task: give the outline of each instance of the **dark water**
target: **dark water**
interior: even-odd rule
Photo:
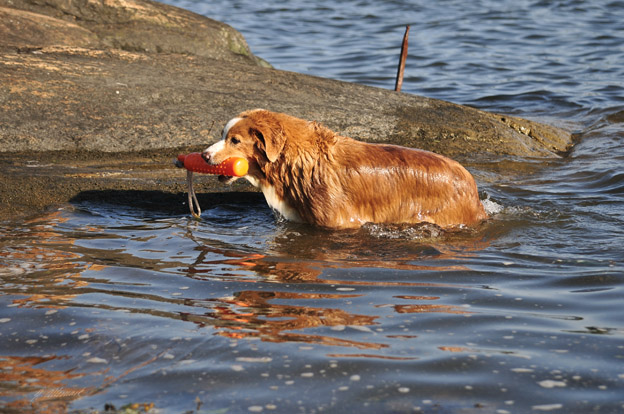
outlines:
[[[391,88],[404,24],[411,24],[410,51],[403,90],[565,126],[578,134],[578,145],[563,159],[462,158],[476,177],[494,219],[475,233],[441,234],[426,228],[367,227],[357,231],[329,232],[277,221],[261,199],[251,195],[237,203],[207,206],[201,222],[179,215],[118,205],[74,204],[24,222],[0,224],[0,411],[49,412],[104,410],[107,403],[119,408],[131,402],[160,413],[332,412],[391,413],[624,413],[624,3],[620,1],[353,2],[176,1],[172,3],[224,21],[243,32],[255,52],[279,68]]]

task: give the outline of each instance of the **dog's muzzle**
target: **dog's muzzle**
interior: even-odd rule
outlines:
[[[212,164],[211,159],[211,157],[208,151],[205,151],[201,153],[201,157],[207,162],[205,163]]]

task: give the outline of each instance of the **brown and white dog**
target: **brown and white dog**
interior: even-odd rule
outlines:
[[[357,228],[366,223],[432,223],[444,228],[476,225],[486,219],[487,215],[479,198],[475,182],[470,173],[457,162],[437,154],[398,146],[366,143],[338,135],[316,122],[310,122],[287,115],[258,109],[244,112],[227,123],[223,131],[222,139],[205,150],[202,155],[208,163],[217,164],[230,157],[243,157],[249,161],[249,171],[245,178],[264,193],[267,203],[286,219],[331,228]]]

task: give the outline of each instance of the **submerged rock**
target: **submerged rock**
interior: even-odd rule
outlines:
[[[243,110],[260,107],[318,121],[344,135],[373,142],[386,142],[427,149],[457,158],[472,154],[555,157],[569,149],[572,139],[568,132],[532,121],[492,113],[429,98],[272,69],[251,53],[243,37],[229,26],[177,8],[143,0],[0,0],[0,181],[1,213],[5,216],[66,201],[81,194],[113,189],[126,190],[184,191],[172,178],[180,172],[172,170],[170,159],[176,152],[202,149],[217,138],[225,122]],[[15,194],[31,185],[31,191],[50,195],[26,201]],[[139,174],[129,181],[149,153],[149,180]],[[30,160],[36,160],[25,174],[19,163]],[[79,165],[81,173],[72,175],[67,171]],[[129,162],[119,165],[117,153]]]

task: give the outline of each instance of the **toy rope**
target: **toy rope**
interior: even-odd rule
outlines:
[[[188,202],[189,208],[191,213],[193,217],[199,219],[201,215],[201,209],[197,199],[196,194],[193,187],[193,181],[192,179],[193,175],[193,171],[187,169],[187,182]]]

